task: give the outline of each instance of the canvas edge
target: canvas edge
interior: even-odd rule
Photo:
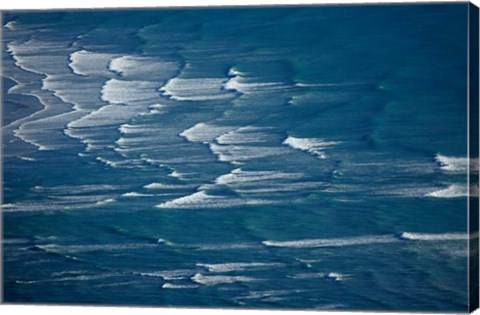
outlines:
[[[4,238],[3,219],[3,130],[0,136],[0,303],[3,304],[4,302],[4,268],[3,260],[4,262],[3,242]],[[0,94],[0,128],[3,129],[3,49],[0,49],[0,91],[2,91]],[[3,30],[3,19],[4,11],[0,9],[0,26]],[[3,32],[4,31],[0,30],[0,42],[3,47]]]
[[[283,3],[273,4],[269,3],[265,4],[258,3],[250,4],[201,4],[192,6],[179,4],[170,5],[146,6],[142,7],[134,6],[103,6],[99,5],[91,8],[79,7],[76,8],[72,7],[30,8],[10,9],[0,9],[0,12],[7,13],[18,13],[41,12],[74,11],[78,12],[83,11],[109,11],[114,10],[131,11],[154,10],[175,10],[179,9],[184,10],[221,9],[261,8],[268,8],[272,7],[279,8],[283,7],[287,8],[294,7],[316,7],[359,6],[381,6],[385,5],[392,6],[425,5],[470,5],[469,0],[417,0],[413,1],[393,0],[383,0],[362,2],[361,1],[343,2],[336,3],[332,2],[318,3]]]
[[[479,306],[479,213],[478,188],[479,179],[478,166],[474,165],[478,164],[479,150],[479,8],[470,2],[468,8],[468,111],[468,156],[470,161],[469,166],[468,182],[469,190],[468,213],[468,226],[469,236],[468,249],[469,253],[468,257],[468,311],[473,313]]]

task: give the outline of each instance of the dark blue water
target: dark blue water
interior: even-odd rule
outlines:
[[[5,302],[268,308],[467,311],[467,22],[467,4],[429,5],[357,6],[62,12],[6,12],[3,16],[3,148],[4,294]]]

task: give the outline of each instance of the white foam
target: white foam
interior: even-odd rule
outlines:
[[[159,277],[166,281],[180,280],[185,279],[189,279],[195,272],[195,270],[181,269],[177,269],[179,270],[167,270],[152,272],[144,272],[140,273],[141,276],[154,277]]]
[[[259,244],[245,243],[215,243],[213,244],[196,244],[192,245],[196,250],[201,251],[220,251],[231,250],[248,249],[250,250],[255,248],[259,248]]]
[[[244,77],[245,74],[238,71],[233,68],[229,69],[229,75],[232,76],[228,81],[224,83],[223,87],[225,90],[236,91],[244,94],[248,93],[257,92],[268,91],[282,89],[286,87],[283,83],[279,82],[251,82],[254,81],[250,78],[248,79]]]
[[[327,277],[327,273],[321,272],[317,272],[315,273],[300,273],[292,275],[287,276],[288,278],[297,279],[314,279],[323,278]]]
[[[69,48],[67,43],[59,41],[47,41],[33,38],[24,42],[16,41],[7,43],[7,52],[9,52],[14,60],[16,66],[28,72],[39,74],[45,76],[51,74],[62,73],[65,66],[66,61],[63,55],[68,52]]]
[[[464,240],[468,239],[468,235],[464,233],[458,233],[454,232],[450,233],[442,233],[436,234],[424,233],[404,232],[397,235],[357,236],[359,237],[337,238],[312,239],[289,241],[263,241],[262,244],[266,246],[278,247],[301,248],[333,247],[339,247],[361,245],[367,245],[387,243],[398,243],[404,241],[416,240],[419,241],[441,241]]]
[[[317,156],[322,159],[324,159],[328,156],[323,152],[330,146],[339,144],[339,142],[331,141],[326,141],[322,139],[316,138],[298,138],[290,136],[283,141],[283,144],[286,144],[295,149],[308,152]]]
[[[218,126],[210,124],[204,123],[199,123],[183,131],[180,135],[185,138],[189,141],[194,142],[208,143],[212,142],[215,138],[224,133],[234,128],[230,126]]]
[[[123,124],[118,128],[119,132],[123,134],[136,133],[136,129],[139,127],[137,126],[126,123],[124,124]]]
[[[112,198],[110,198],[96,202],[95,206],[101,206],[111,204],[116,202],[116,200]]]
[[[153,103],[158,102],[158,95],[156,91],[158,84],[157,82],[143,81],[129,81],[114,79],[110,79],[103,85],[101,92],[101,99],[112,104],[143,104],[147,107]]]
[[[231,76],[243,75],[245,74],[239,71],[234,67],[230,68],[228,71],[228,75]]]
[[[21,280],[16,280],[16,283],[23,284],[30,284],[46,282],[57,282],[78,281],[88,281],[101,279],[115,277],[119,276],[119,274],[117,273],[105,273],[103,274],[97,274],[93,275],[83,274],[77,275],[73,274],[72,276],[57,278],[49,278],[42,280],[25,281]]]
[[[303,248],[328,247],[338,247],[360,245],[372,244],[387,243],[397,242],[400,240],[391,235],[382,235],[378,236],[362,236],[358,237],[336,238],[314,239],[310,239],[290,241],[263,241],[262,243],[267,246],[278,247]]]
[[[13,134],[24,142],[29,143],[35,146],[41,151],[46,150],[64,149],[73,144],[65,141],[64,135],[62,132],[63,127],[72,119],[78,118],[75,112],[69,112],[56,115],[51,113],[49,109],[44,109],[45,113],[50,112],[52,116],[34,119],[32,115],[31,119],[33,120],[24,122],[18,129],[13,130]]]
[[[122,194],[122,197],[130,197],[128,198],[137,197],[149,197],[154,196],[156,195],[149,194],[145,194],[134,192],[130,192]]]
[[[120,166],[121,164],[121,162],[117,162],[113,161],[100,157],[96,157],[96,161],[97,160],[101,162],[110,167],[116,168]]]
[[[203,285],[210,286],[222,284],[229,284],[239,282],[250,282],[257,281],[259,280],[251,277],[239,276],[210,275],[204,275],[200,273],[198,273],[191,277],[191,280],[195,282]]]
[[[436,162],[439,164],[441,169],[448,172],[467,172],[469,165],[472,171],[478,172],[479,168],[479,159],[471,159],[463,157],[450,157],[439,154],[437,154],[435,158]]]
[[[460,240],[467,240],[468,238],[468,234],[464,233],[440,233],[436,234],[426,233],[422,233],[402,232],[399,237],[402,239],[407,240],[431,241],[437,241]]]
[[[155,81],[162,81],[166,80],[175,74],[180,69],[180,65],[176,62],[172,62],[161,60],[157,58],[145,56],[132,56],[128,55],[113,59],[108,66],[110,70],[119,74],[123,77],[130,78],[145,78],[148,73],[155,73]]]
[[[169,186],[161,183],[150,183],[152,184],[148,184],[143,187],[146,189],[162,189],[166,187],[164,186]]]
[[[15,21],[10,21],[6,23],[3,27],[7,29],[12,31],[15,30],[15,25],[18,23]]]
[[[335,281],[344,281],[347,276],[343,274],[336,272],[329,272],[326,277]]]
[[[100,251],[107,251],[105,252],[117,251],[132,250],[136,249],[153,248],[158,246],[154,244],[138,243],[126,243],[124,244],[102,244],[80,245],[67,245],[51,244],[37,245],[35,246],[47,252],[66,254],[78,253]]]
[[[215,273],[227,273],[233,271],[242,271],[251,269],[279,267],[284,265],[280,263],[264,263],[254,262],[252,263],[233,263],[211,264],[197,264],[197,266],[206,268],[209,271]]]
[[[18,156],[19,159],[27,161],[36,161],[36,159],[34,158],[23,156]]]
[[[324,260],[320,259],[308,259],[294,258],[298,261],[306,264],[309,264],[321,262]]]
[[[465,184],[451,184],[446,188],[434,191],[426,194],[425,196],[429,197],[442,198],[451,198],[466,197],[469,195],[468,186]]]
[[[120,133],[125,134],[140,134],[148,132],[157,132],[158,128],[151,127],[147,127],[144,125],[134,125],[127,123],[121,125],[118,129]]]
[[[104,274],[86,275],[82,275],[67,277],[54,279],[50,279],[50,281],[60,282],[69,281],[88,281],[101,279],[115,277],[119,276],[119,274],[117,273],[106,273]]]
[[[204,191],[200,191],[193,194],[175,199],[158,205],[155,207],[160,208],[219,208],[237,205],[240,204],[238,201],[228,199],[228,198],[220,196],[215,196],[207,195]]]
[[[188,185],[177,185],[158,183],[152,183],[144,186],[143,188],[148,189],[177,189],[192,188],[197,186]]]
[[[183,174],[175,170],[173,171],[172,172],[168,174],[168,176],[173,177],[178,179],[182,179],[183,175],[184,176],[188,174]]]
[[[281,147],[265,146],[231,145],[219,145],[214,143],[210,143],[209,147],[212,152],[218,156],[218,160],[224,162],[235,162],[267,157],[274,156],[282,155],[288,152]]]
[[[223,185],[230,185],[235,186],[247,184],[256,184],[259,182],[271,181],[286,180],[299,179],[305,176],[301,173],[288,173],[277,171],[243,171],[240,167],[232,171],[228,174],[222,175],[215,180],[215,183]]]
[[[85,76],[102,76],[107,77],[113,75],[108,70],[108,65],[113,57],[114,59],[116,55],[112,54],[94,52],[90,52],[85,50],[80,50],[72,53],[69,58],[70,61],[68,65],[72,70],[74,74]]]
[[[154,105],[150,105],[149,108],[150,109],[154,109],[159,110],[163,109],[168,108],[168,105],[162,104],[152,104]]]
[[[327,273],[321,272],[317,272],[315,273],[301,273],[292,275],[287,277],[294,279],[316,279],[320,278],[331,279],[335,281],[342,281],[346,279],[347,277],[348,276],[337,272],[331,272]]]
[[[241,127],[218,136],[215,140],[218,144],[224,144],[228,145],[233,144],[241,144],[264,143],[269,142],[272,135],[266,133],[272,128],[262,127],[247,126],[245,127]]]
[[[164,283],[162,286],[163,289],[194,289],[199,287],[198,285],[194,285],[192,284],[188,285],[184,285],[168,283]]]
[[[41,201],[28,201],[3,205],[2,210],[5,212],[32,212],[55,211],[61,211],[79,209],[86,209],[98,206],[100,204],[107,199],[111,199],[112,194],[90,195],[82,195],[78,191],[79,195],[64,193],[60,191],[58,193],[54,192],[50,193],[47,191],[42,195],[47,195],[49,198]]]
[[[72,195],[73,193],[78,194],[95,192],[102,191],[108,191],[117,190],[125,187],[121,185],[99,184],[91,184],[87,185],[68,185],[46,186],[42,186],[38,185],[33,188],[34,191],[57,195]]]
[[[235,95],[226,91],[222,90],[222,86],[225,81],[225,78],[193,78],[185,79],[176,77],[168,81],[168,83],[160,89],[164,96],[167,96],[178,101],[196,101],[219,100],[225,100],[234,97]]]

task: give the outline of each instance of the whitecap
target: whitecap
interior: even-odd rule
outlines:
[[[258,262],[246,263],[240,263],[232,263],[210,264],[204,264],[198,263],[197,266],[206,268],[209,272],[218,273],[226,273],[234,271],[241,271],[253,269],[259,269],[277,267],[284,266],[280,263],[262,263]]]
[[[34,158],[23,156],[20,156],[16,157],[22,160],[27,161],[33,162],[31,161],[36,161],[36,159]]]
[[[249,243],[212,243],[210,244],[195,244],[191,246],[196,248],[195,249],[195,250],[200,251],[217,251],[236,250],[240,250],[238,249],[244,250],[248,249],[249,250],[261,247],[257,244]]]
[[[377,236],[362,236],[356,237],[336,238],[314,239],[310,239],[290,241],[265,241],[261,242],[266,246],[277,247],[304,248],[327,247],[338,247],[360,245],[365,245],[387,243],[397,242],[400,240],[391,235],[381,235]]]
[[[268,91],[282,89],[287,88],[284,84],[280,82],[251,82],[254,80],[251,78],[247,78],[244,76],[245,74],[233,68],[229,69],[229,74],[231,77],[228,81],[223,84],[223,88],[228,91],[234,91],[239,92],[244,94],[248,93],[257,92]]]
[[[347,276],[343,274],[336,272],[329,272],[326,277],[335,281],[344,281]]]
[[[324,159],[327,157],[324,151],[331,146],[339,144],[341,142],[331,141],[326,141],[322,139],[316,138],[298,138],[290,136],[283,141],[283,144],[288,144],[291,148],[299,150],[308,152],[322,159]]]
[[[467,185],[465,184],[451,184],[446,188],[442,188],[442,189],[427,193],[425,196],[427,197],[444,198],[452,198],[465,197],[469,196],[469,190]],[[475,188],[473,191],[475,192]],[[478,188],[477,191],[478,192]]]
[[[407,240],[430,241],[438,241],[461,240],[466,240],[469,238],[467,233],[439,233],[435,234],[429,233],[420,233],[408,232],[404,232],[399,235],[399,239]]]
[[[103,191],[113,191],[118,190],[126,186],[121,185],[98,184],[88,184],[84,185],[68,185],[46,186],[42,186],[38,185],[33,188],[34,191],[48,194],[49,195],[72,195],[73,193],[78,194],[89,193]]]
[[[434,234],[426,233],[404,232],[396,235],[374,235],[339,238],[309,239],[289,241],[263,241],[262,244],[266,246],[277,247],[300,248],[334,247],[339,247],[361,245],[386,244],[387,243],[399,243],[403,241],[409,241],[413,240],[422,241],[440,241],[463,240],[468,238],[468,235],[463,233],[454,233],[456,232]]]
[[[110,198],[108,199],[103,200],[96,202],[95,206],[96,205],[97,206],[101,206],[111,204],[116,202],[116,200],[112,198]]]
[[[3,27],[7,29],[13,31],[11,30],[15,30],[15,27],[17,23],[16,21],[10,21],[6,23]]]
[[[70,245],[50,244],[36,245],[36,248],[52,253],[68,254],[89,252],[100,251],[108,252],[117,251],[132,250],[136,249],[153,248],[159,246],[155,244],[141,243],[125,243],[123,244],[101,244],[79,245]]]
[[[158,95],[156,91],[158,84],[157,82],[143,81],[129,81],[114,79],[110,79],[103,85],[101,92],[101,99],[112,104],[144,104],[146,107],[158,101]]]
[[[208,146],[213,153],[218,156],[218,160],[224,162],[235,162],[268,157],[282,155],[288,152],[281,147],[267,146],[229,145],[220,145],[212,143]]]
[[[210,275],[204,275],[200,273],[196,273],[191,279],[192,281],[203,285],[210,286],[222,284],[229,284],[239,282],[250,282],[257,281],[259,280],[251,277],[239,276]]]
[[[258,182],[273,181],[284,180],[301,179],[305,175],[301,173],[289,173],[278,171],[245,171],[240,168],[237,168],[227,174],[219,176],[214,182],[221,185],[230,185],[235,186],[247,184],[257,184]]]
[[[240,204],[234,200],[229,200],[228,198],[220,196],[215,196],[207,195],[204,191],[200,191],[193,194],[182,197],[160,204],[155,207],[160,208],[218,208],[236,205]]]
[[[442,170],[449,172],[467,172],[469,165],[472,171],[478,172],[479,168],[479,159],[471,159],[464,157],[450,157],[439,154],[435,155],[435,160],[439,165]]]
[[[184,285],[168,283],[164,283],[162,286],[163,289],[194,289],[200,287],[197,285]]]
[[[232,144],[242,144],[263,143],[267,143],[272,141],[271,137],[278,137],[267,132],[273,128],[266,127],[262,127],[246,126],[245,127],[241,127],[221,135],[214,140],[219,144],[231,145]]]
[[[116,55],[112,54],[104,53],[92,52],[84,50],[79,50],[81,51],[76,51],[70,54],[69,61],[70,61],[68,65],[72,70],[74,74],[84,76],[102,76],[107,77],[112,75],[112,73],[108,71],[108,65],[113,57],[114,59]]]
[[[151,183],[144,186],[142,188],[154,190],[155,189],[163,189],[167,190],[176,189],[184,189],[197,187],[197,185],[175,185],[171,184],[155,183]]]
[[[218,126],[211,124],[203,123],[199,123],[183,131],[179,135],[185,138],[189,141],[194,142],[208,143],[212,142],[215,138],[229,130],[234,128],[230,126]]]
[[[190,195],[189,195],[165,202],[155,206],[159,208],[192,209],[219,208],[225,208],[234,207],[242,205],[258,205],[273,204],[279,202],[275,200],[249,199],[244,199],[236,197],[226,196],[213,195],[209,195],[204,191],[199,191]]]
[[[166,96],[178,101],[196,101],[219,100],[225,100],[236,96],[232,93],[222,90],[222,86],[225,81],[225,78],[191,78],[185,79],[176,77],[168,81],[168,83],[159,90]]]
[[[122,197],[126,197],[130,198],[135,197],[151,197],[156,195],[148,194],[144,194],[136,192],[129,192],[127,193],[122,194]]]
[[[123,77],[130,78],[145,78],[145,74],[150,73],[155,73],[155,81],[164,81],[171,77],[180,69],[180,65],[176,62],[166,61],[157,58],[146,56],[135,56],[129,55],[116,58],[109,63],[108,68],[112,71],[117,73]]]
[[[188,279],[194,275],[196,271],[195,270],[183,269],[180,269],[176,270],[167,270],[151,272],[144,272],[138,273],[142,276],[149,277],[159,277],[166,281],[180,280],[184,279]]]
[[[178,179],[182,179],[183,175],[184,176],[188,174],[183,174],[175,170],[173,171],[172,172],[168,174],[168,176],[173,177]]]

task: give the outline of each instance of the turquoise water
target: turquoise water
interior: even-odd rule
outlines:
[[[15,303],[46,303],[307,309],[466,311],[467,307],[467,59],[467,4],[286,7],[216,9],[52,12],[6,12],[3,16],[3,143],[4,301]]]

